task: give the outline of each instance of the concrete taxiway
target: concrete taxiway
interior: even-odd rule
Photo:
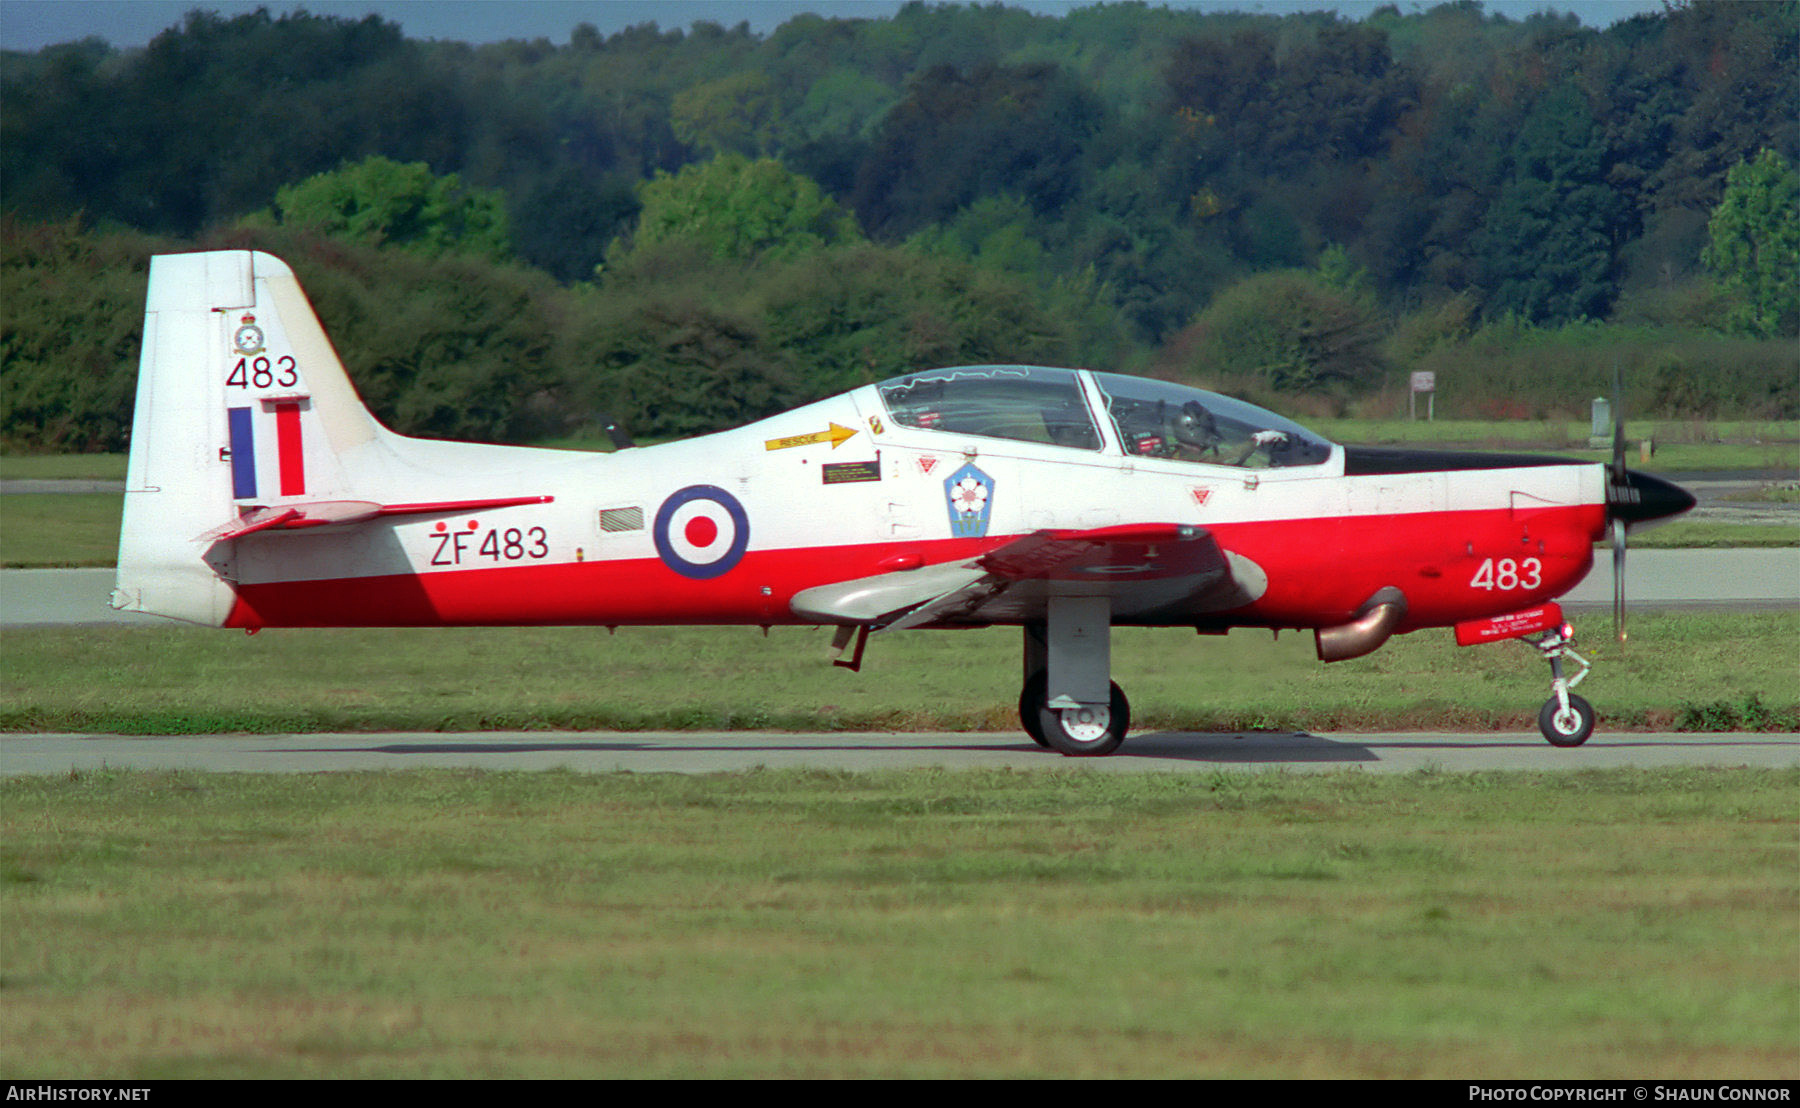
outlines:
[[[496,732],[476,734],[406,733],[147,737],[71,734],[0,736],[0,775],[42,775],[115,769],[290,773],[437,768],[540,771],[709,773],[801,768],[857,771],[929,767],[1104,772],[1328,771],[1349,769],[1397,774],[1431,767],[1449,772],[1492,770],[1550,771],[1626,767],[1713,766],[1800,767],[1800,734],[1599,733],[1581,748],[1558,749],[1527,733],[1280,733],[1216,734],[1148,732],[1132,736],[1116,756],[1097,759],[1068,759],[1039,749],[1021,733],[582,733]]]

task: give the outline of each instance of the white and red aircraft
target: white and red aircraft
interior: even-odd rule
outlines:
[[[291,269],[266,253],[235,251],[157,256],[152,260],[114,607],[220,627],[521,625],[832,624],[857,669],[870,631],[1013,624],[1024,628],[1023,727],[1038,743],[1067,755],[1110,754],[1129,730],[1128,701],[1109,677],[1112,625],[1311,628],[1325,662],[1366,655],[1395,633],[1452,625],[1464,644],[1525,636],[1551,662],[1554,694],[1539,713],[1542,732],[1556,745],[1579,745],[1593,729],[1594,709],[1568,690],[1588,672],[1554,599],[1583,579],[1610,524],[1618,570],[1626,528],[1688,510],[1694,498],[1670,483],[1614,465],[1539,457],[1433,453],[1341,447],[1254,405],[1171,383],[1083,370],[997,364],[929,370],[866,386],[745,427],[680,442],[602,454],[418,440],[388,432],[364,408]],[[1583,668],[1565,680],[1565,653]]]

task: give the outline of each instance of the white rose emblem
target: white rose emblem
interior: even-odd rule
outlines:
[[[953,487],[951,499],[954,506],[959,513],[972,514],[980,512],[988,499],[988,488],[975,478],[971,476],[964,478]]]

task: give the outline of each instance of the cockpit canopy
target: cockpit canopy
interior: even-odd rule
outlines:
[[[926,371],[884,382],[877,387],[893,421],[901,426],[1097,450],[1103,445],[1074,370],[1016,366],[972,366]]]
[[[1252,468],[1313,465],[1328,460],[1331,444],[1295,423],[1259,407],[1222,395],[1171,383],[1106,373],[1091,373],[1091,379],[1124,453],[1140,456]],[[1028,366],[970,366],[920,372],[884,382],[876,387],[892,421],[900,426],[1100,451],[1104,444],[1076,371]]]

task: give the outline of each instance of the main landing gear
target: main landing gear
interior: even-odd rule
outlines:
[[[1105,756],[1117,751],[1130,727],[1130,705],[1118,685],[1110,680],[1110,601],[1104,597],[1053,597],[1048,601],[1045,621],[1025,624],[1023,631],[1023,685],[1018,708],[1023,728],[1038,745],[1071,757]],[[1576,747],[1586,742],[1595,728],[1596,714],[1591,704],[1571,691],[1587,676],[1592,664],[1572,649],[1574,629],[1565,621],[1534,636],[1513,631],[1510,635],[1530,645],[1550,664],[1553,693],[1539,711],[1539,731],[1556,747]],[[1573,676],[1565,675],[1564,658],[1580,666]]]
[[[1574,747],[1583,744],[1590,736],[1595,726],[1596,714],[1590,702],[1570,692],[1587,674],[1591,667],[1587,660],[1570,648],[1574,635],[1572,625],[1565,623],[1536,637],[1522,639],[1550,663],[1553,695],[1542,706],[1538,719],[1540,731],[1551,744],[1560,747]],[[1580,671],[1572,678],[1565,678],[1562,662],[1565,656],[1580,664]]]
[[[1129,702],[1117,684],[1110,680],[1110,601],[1103,597],[1068,597],[1049,600],[1046,622],[1024,625],[1024,682],[1019,704],[1021,722],[1028,735],[1041,746],[1071,757],[1105,756],[1116,751],[1130,728]]]

